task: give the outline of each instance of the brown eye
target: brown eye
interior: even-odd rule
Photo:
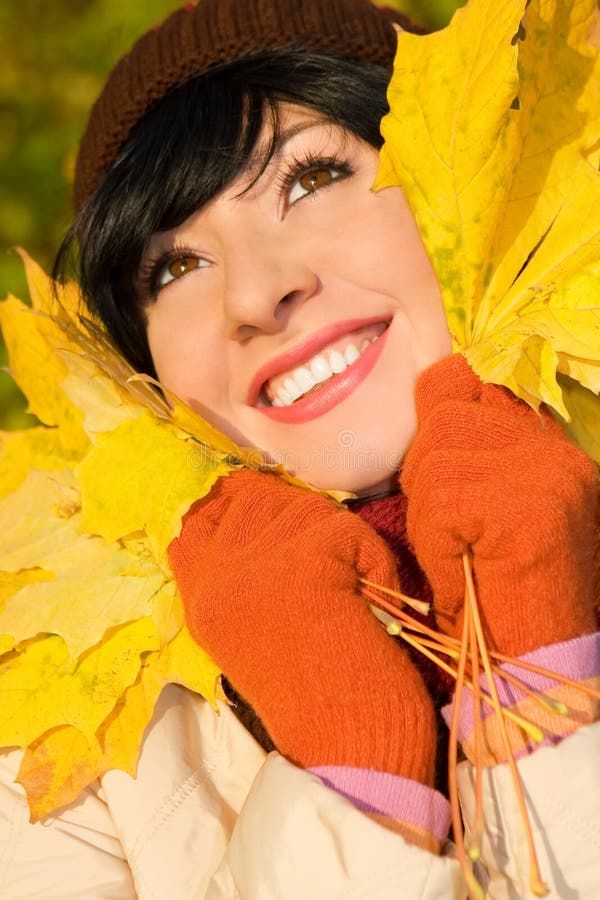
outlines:
[[[181,254],[176,256],[159,267],[157,274],[156,283],[157,288],[159,289],[199,268],[208,266],[210,263],[200,256],[186,255]]]
[[[306,167],[290,180],[290,185],[288,189],[287,201],[290,206],[307,196],[317,193],[321,188],[326,188],[337,180],[350,174],[347,165],[329,165],[324,163]]]
[[[170,262],[167,267],[167,272],[174,278],[180,277],[186,274],[190,271],[198,267],[198,259],[195,257],[190,256],[186,257],[178,257]]]
[[[302,189],[308,193],[313,192],[329,184],[333,179],[331,169],[322,168],[312,170],[305,173],[299,178],[299,184]]]

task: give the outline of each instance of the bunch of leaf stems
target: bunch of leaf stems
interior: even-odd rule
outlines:
[[[538,703],[548,712],[564,716],[568,711],[565,705],[533,690],[499,664],[508,663],[568,685],[600,699],[600,693],[586,685],[538,666],[488,649],[484,636],[473,579],[471,554],[468,550],[462,555],[465,578],[465,597],[461,640],[438,632],[412,617],[401,607],[408,606],[423,614],[429,613],[429,604],[361,578],[362,592],[390,634],[401,637],[404,641],[456,680],[455,700],[453,704],[448,755],[448,780],[454,838],[458,857],[472,900],[484,900],[484,893],[472,865],[479,859],[484,830],[482,741],[483,735],[481,703],[489,705],[498,718],[500,736],[511,775],[524,828],[529,858],[530,888],[533,894],[540,897],[547,895],[548,889],[541,876],[529,815],[517,766],[506,727],[506,719],[521,727],[533,743],[541,743],[545,736],[541,728],[500,703],[494,678],[499,678],[515,686]],[[475,778],[475,811],[470,830],[470,844],[466,846],[460,806],[457,778],[460,710],[464,697],[463,687],[472,691],[474,719],[473,742],[473,762]],[[480,674],[486,674],[487,690],[482,689]]]

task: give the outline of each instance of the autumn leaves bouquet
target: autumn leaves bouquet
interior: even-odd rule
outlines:
[[[389,98],[392,112],[383,119],[384,145],[376,188],[400,183],[408,198],[439,281],[449,326],[456,346],[483,381],[505,385],[536,409],[543,401],[563,419],[576,440],[596,460],[600,459],[600,420],[597,394],[600,390],[600,212],[599,195],[600,81],[598,53],[589,40],[600,39],[599,14],[594,0],[533,0],[527,3],[478,0],[458,12],[447,30],[423,38],[401,33]]]
[[[267,468],[259,451],[239,448],[174,398],[129,368],[98,325],[86,316],[75,284],[57,287],[25,256],[32,306],[10,297],[0,306],[0,317],[14,375],[40,424],[26,432],[3,434],[0,479],[0,746],[25,749],[19,777],[27,792],[33,820],[73,800],[89,782],[113,767],[135,774],[141,739],[163,685],[176,681],[216,703],[219,671],[188,634],[166,553],[186,510],[221,478],[238,467]],[[454,343],[483,381],[505,385],[536,409],[544,402],[592,457],[600,460],[600,84],[598,55],[589,40],[598,19],[594,0],[471,0],[444,31],[423,37],[399,33],[397,59],[389,93],[391,111],[382,124],[385,141],[375,190],[399,183],[408,198],[437,275]],[[392,597],[387,626],[409,632],[399,605],[404,598]],[[464,676],[468,658],[454,645],[444,664]],[[440,639],[417,631],[412,640],[439,657]],[[365,584],[365,600],[383,605],[380,591]],[[465,560],[467,597],[476,619],[476,603]],[[470,642],[471,665],[480,658],[475,636]]]

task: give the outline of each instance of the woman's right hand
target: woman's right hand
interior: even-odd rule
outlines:
[[[434,606],[439,626],[450,634],[460,636],[465,583],[462,556],[468,549],[472,554],[477,593],[490,647],[516,657],[541,646],[565,641],[595,630],[593,555],[598,478],[591,460],[567,438],[561,427],[544,412],[537,413],[502,387],[482,383],[458,353],[432,366],[419,378],[415,393],[419,431],[404,461],[401,482],[408,499],[407,531],[434,591]]]
[[[385,633],[360,594],[359,577],[397,588],[396,560],[380,537],[363,520],[321,495],[289,485],[275,475],[242,470],[219,480],[209,495],[195,504],[184,518],[181,534],[171,545],[168,555],[184,602],[188,627],[195,640],[210,653],[240,694],[254,707],[281,753],[300,766],[349,765],[391,772],[431,784],[433,779],[435,736],[434,713],[429,695],[406,652]]]

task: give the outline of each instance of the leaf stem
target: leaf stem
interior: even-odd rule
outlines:
[[[463,565],[466,582],[466,603],[471,609],[480,653],[484,670],[488,678],[490,691],[496,708],[500,732],[512,778],[525,832],[530,864],[530,885],[532,893],[536,896],[547,896],[548,888],[541,878],[530,821],[518,770],[506,728],[491,668],[490,660],[481,625],[472,575],[471,555],[467,550],[463,555]]]
[[[362,577],[357,580],[362,584],[375,589],[395,598],[419,612],[426,615],[430,612],[430,604],[426,602],[411,597],[403,593],[384,586],[379,585]],[[400,611],[396,606],[396,612]]]
[[[575,688],[583,692],[596,699],[600,699],[600,690],[591,687],[583,682],[577,681],[563,675],[534,664],[499,653],[495,651],[490,651],[490,656],[502,662],[506,662],[519,667],[525,670],[530,671]]]
[[[475,778],[475,812],[469,856],[474,861],[480,857],[484,827],[483,816],[483,780],[482,737],[481,694],[480,686],[479,656],[475,626],[470,604],[465,601],[464,614],[468,621],[468,640],[472,666],[473,696],[474,726],[474,756]]]
[[[448,782],[454,840],[458,857],[469,891],[470,896],[476,900],[484,900],[484,893],[473,872],[472,860],[466,853],[457,778],[460,706],[463,693],[468,647],[469,617],[465,615],[463,621],[461,648],[458,663],[457,679],[455,701],[453,705],[448,752]]]
[[[410,635],[403,629],[400,633],[403,639],[454,678],[457,679],[458,675],[457,669],[442,660],[432,652],[418,639]],[[519,727],[526,732],[535,743],[540,743],[544,738],[543,732],[538,726],[508,708],[500,707],[501,714],[506,718],[512,721]],[[479,693],[480,699],[495,710],[497,710],[493,697],[480,689]],[[465,676],[463,680],[463,686],[473,691],[474,687],[473,682]]]

